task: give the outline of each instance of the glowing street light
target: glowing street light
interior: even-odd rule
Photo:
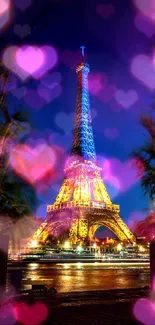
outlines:
[[[95,248],[95,250],[97,246],[95,242],[93,245],[93,248]]]
[[[139,251],[141,252],[145,251],[144,250],[143,246],[139,246]]]
[[[80,246],[81,245],[77,246],[77,251],[80,252],[82,251],[82,247]]]
[[[70,243],[68,241],[66,242],[65,242],[64,246],[67,250],[70,246]]]
[[[120,251],[122,250],[122,245],[120,244],[117,245],[117,250]]]
[[[38,243],[37,239],[33,239],[35,240],[32,240],[31,245],[32,248],[36,248],[38,244]]]

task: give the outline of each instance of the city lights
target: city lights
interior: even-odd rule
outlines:
[[[31,246],[32,248],[36,248],[38,244],[38,242],[35,238],[33,241],[32,239]]]
[[[64,246],[67,250],[68,248],[69,250],[70,244],[67,240],[64,244]]]
[[[77,245],[77,251],[80,252],[84,249],[79,245],[78,247]]]
[[[120,252],[122,250],[122,246],[123,245],[119,244],[118,243],[117,248]]]
[[[143,246],[139,246],[139,251],[142,252],[145,250]]]

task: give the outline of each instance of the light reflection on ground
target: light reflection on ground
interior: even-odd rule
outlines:
[[[60,264],[43,264],[31,263],[23,267],[23,278],[44,279],[54,279],[56,287],[59,292],[69,292],[82,291],[103,290],[118,289],[131,288],[138,288],[143,287],[149,285],[149,265],[141,263],[138,264],[133,262],[129,264],[123,263],[110,263],[106,264],[102,263],[84,263]],[[9,266],[8,273],[14,268]]]

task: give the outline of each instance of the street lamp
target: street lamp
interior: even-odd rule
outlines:
[[[31,245],[32,248],[36,248],[38,244],[38,243],[37,239],[33,239],[35,240],[32,240]]]
[[[66,243],[65,241],[64,247],[67,249],[69,249],[70,245],[71,244],[67,241]]]
[[[144,250],[143,246],[139,246],[139,251],[141,252],[145,251]]]
[[[119,243],[117,246],[117,250],[120,251],[122,250],[122,245]]]
[[[77,251],[80,253],[82,251],[82,247],[80,246],[81,245],[77,246]]]

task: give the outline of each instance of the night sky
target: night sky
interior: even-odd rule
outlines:
[[[77,79],[75,68],[80,61],[81,57],[79,49],[81,45],[86,45],[86,59],[90,66],[89,80],[90,84],[90,96],[96,151],[100,162],[108,191],[114,203],[120,205],[122,218],[130,225],[132,220],[143,218],[148,213],[147,209],[149,205],[148,199],[144,196],[130,160],[130,153],[145,142],[146,135],[139,123],[140,112],[148,112],[154,100],[155,76],[155,70],[153,64],[153,57],[155,34],[155,23],[147,7],[147,13],[144,0],[141,6],[140,1],[124,0],[101,1],[93,0],[32,0],[30,5],[30,0],[13,0],[11,7],[11,17],[8,23],[0,29],[0,38],[1,54],[9,46],[19,46],[28,45],[41,47],[47,45],[53,47],[57,53],[57,64],[39,79],[29,77],[24,81],[17,77],[18,90],[12,91],[13,100],[18,100],[27,110],[33,125],[33,129],[25,138],[26,143],[31,145],[38,141],[46,141],[52,146],[56,144],[59,148],[57,166],[57,176],[51,177],[50,186],[46,192],[38,191],[40,202],[37,214],[45,219],[46,214],[46,205],[53,203],[63,178],[63,167],[71,142],[73,122],[73,115],[75,108]],[[40,99],[37,91],[43,84],[53,94]],[[110,162],[110,179],[106,171],[107,162]],[[48,80],[52,81],[52,87],[47,86]],[[28,26],[22,29],[23,24]]]

